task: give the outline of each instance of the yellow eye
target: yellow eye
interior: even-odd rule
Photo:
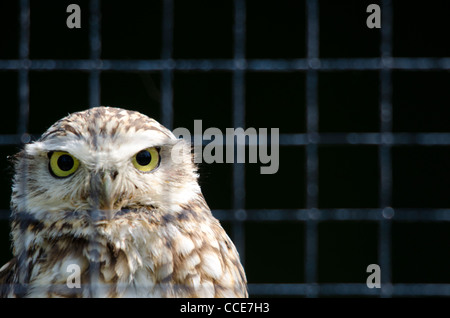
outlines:
[[[78,169],[79,165],[79,161],[73,156],[67,152],[59,151],[49,152],[49,158],[50,160],[49,165],[49,169],[53,176],[60,178],[68,177],[74,173]]]
[[[140,171],[145,172],[149,172],[155,169],[159,166],[160,158],[159,153],[159,149],[154,147],[152,147],[143,150],[139,152],[132,158],[132,162],[135,167]]]

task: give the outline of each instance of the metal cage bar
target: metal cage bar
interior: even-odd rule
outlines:
[[[245,24],[246,8],[244,0],[234,0],[234,23],[233,27],[234,39],[234,63],[235,69],[233,70],[232,83],[233,106],[232,117],[233,127],[245,127],[245,35]],[[245,230],[242,220],[245,216],[245,165],[242,163],[237,163],[233,164],[232,175],[232,205],[234,213],[237,217],[232,221],[232,237],[240,256],[242,264],[245,265]],[[235,147],[234,155],[236,159],[237,152]]]
[[[163,60],[118,60],[102,59],[100,64],[94,60],[60,60],[44,59],[28,60],[24,63],[21,59],[10,59],[0,60],[0,70],[19,70],[23,69],[41,71],[90,71],[95,68],[101,71],[161,71],[167,69],[171,69],[175,71],[230,71],[241,70],[259,72],[287,72],[306,71],[311,68],[310,60],[306,58],[284,60],[280,59],[246,59],[241,63],[235,63],[235,59],[179,59],[167,61]],[[318,71],[379,71],[384,69],[393,70],[423,71],[442,70],[450,70],[450,58],[416,57],[393,57],[388,59],[376,58],[320,58],[314,61],[314,69]]]
[[[18,84],[19,96],[19,119],[17,132],[19,136],[23,136],[27,131],[29,116],[29,71],[27,67],[29,63],[29,53],[30,31],[30,5],[29,0],[21,0],[20,3],[20,15],[19,13],[20,27],[19,52],[20,62],[24,67],[19,69],[19,80]]]
[[[90,55],[90,59],[93,63],[92,67],[89,71],[89,103],[90,107],[95,107],[101,105],[100,87],[100,74],[101,70],[99,69],[101,64],[101,31],[100,33],[101,23],[100,21],[101,17],[100,4],[100,0],[90,0],[89,25],[89,35]]]
[[[392,91],[391,70],[383,68],[380,72],[380,123],[382,138],[382,142],[379,146],[380,191],[380,207],[384,209],[384,219],[380,221],[379,228],[379,250],[378,261],[383,274],[382,277],[382,296],[387,297],[391,296],[392,291],[391,286],[391,213],[393,211],[391,207],[392,179],[391,154],[391,145],[386,142],[392,131]],[[383,27],[381,30],[381,47],[380,52],[385,65],[387,64],[392,55],[392,7],[391,0],[382,0],[383,20]]]
[[[317,139],[319,119],[318,108],[318,74],[315,68],[319,60],[319,22],[318,18],[319,14],[319,5],[317,0],[306,1],[307,31],[306,29],[308,69],[306,73],[306,127],[308,142],[306,146],[306,206],[310,211],[310,218],[306,220],[305,243],[305,280],[309,287],[307,296],[313,297],[317,295],[316,283],[317,281],[318,247],[318,225],[315,219],[315,211],[318,207],[318,154]]]
[[[162,38],[163,42],[161,55],[163,62],[164,60],[165,67],[162,71],[162,83],[161,87],[162,91],[161,112],[161,123],[169,129],[173,129],[173,62],[172,58],[173,52],[173,41],[174,7],[173,0],[165,0],[163,3],[163,14],[162,12],[163,20],[162,31],[163,33]]]

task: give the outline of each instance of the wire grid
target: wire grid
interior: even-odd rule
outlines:
[[[280,134],[279,146],[297,146],[306,148],[306,182],[307,196],[306,209],[275,209],[255,210],[245,209],[245,164],[233,164],[233,210],[213,210],[213,214],[220,220],[232,222],[232,238],[245,265],[245,233],[243,223],[247,221],[296,221],[305,222],[305,284],[249,284],[249,295],[289,295],[313,297],[324,295],[360,295],[388,297],[395,296],[427,296],[450,295],[450,284],[391,284],[391,220],[418,222],[435,222],[450,221],[450,209],[391,209],[392,176],[391,159],[391,147],[395,145],[411,145],[428,146],[441,145],[450,146],[450,133],[392,133],[392,70],[450,70],[450,58],[392,58],[392,0],[381,0],[382,20],[380,58],[324,59],[319,57],[319,0],[306,0],[307,31],[307,57],[300,59],[269,59],[247,60],[245,56],[246,28],[246,0],[234,0],[234,59],[172,60],[173,42],[174,0],[163,0],[163,46],[160,60],[101,60],[100,0],[91,0],[89,24],[90,60],[29,60],[30,21],[30,0],[20,0],[20,25],[19,60],[0,60],[0,71],[13,70],[18,72],[19,119],[17,133],[13,135],[0,135],[0,145],[22,144],[31,141],[26,129],[29,117],[29,70],[53,71],[60,70],[89,72],[89,101],[91,106],[100,105],[100,72],[105,71],[162,71],[162,84],[161,123],[170,129],[173,129],[173,72],[178,70],[189,71],[232,71],[233,117],[233,127],[245,127],[245,75],[247,71],[282,72],[305,71],[306,75],[307,128],[305,134]],[[318,250],[318,222],[327,220],[348,221],[371,221],[379,223],[378,242],[378,261],[382,271],[382,288],[370,289],[364,284],[317,284]],[[318,145],[337,145],[377,145],[379,149],[380,185],[379,209],[318,209]],[[379,112],[381,128],[380,133],[318,133],[318,71],[374,70],[379,71],[380,91],[380,107]],[[10,210],[0,210],[0,219],[8,219]]]

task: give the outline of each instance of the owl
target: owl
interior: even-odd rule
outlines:
[[[0,269],[0,295],[4,297],[248,297],[246,278],[237,250],[217,219],[213,217],[199,187],[197,169],[193,161],[190,143],[176,138],[172,132],[154,120],[138,112],[110,107],[99,107],[71,114],[55,123],[36,141],[25,145],[24,149],[12,158],[15,172],[13,180],[11,204],[11,233],[14,258]]]

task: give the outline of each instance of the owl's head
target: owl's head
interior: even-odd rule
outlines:
[[[123,212],[147,208],[173,211],[199,193],[196,168],[191,159],[190,144],[175,137],[171,132],[156,121],[138,112],[108,107],[99,107],[74,113],[56,122],[35,142],[25,145],[24,149],[16,156],[15,169],[16,173],[13,180],[12,210],[16,212],[26,212],[37,219],[63,217],[65,213],[75,211],[83,215],[89,215],[95,212],[101,218],[108,220]]]

